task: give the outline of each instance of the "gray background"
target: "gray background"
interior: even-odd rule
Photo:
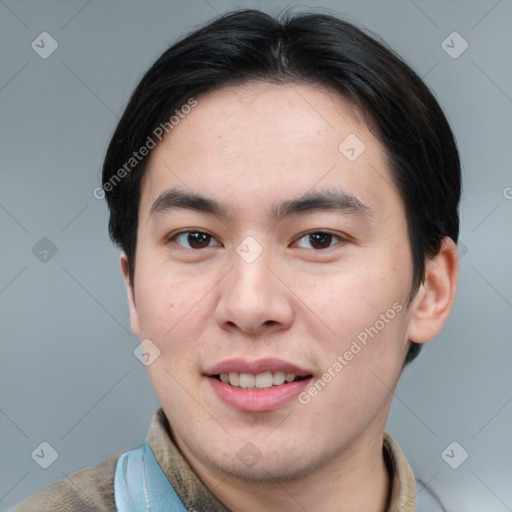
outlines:
[[[139,341],[130,331],[125,293],[118,265],[119,254],[107,237],[107,207],[91,193],[100,183],[100,169],[108,141],[132,90],[150,64],[178,37],[220,13],[235,7],[254,7],[274,13],[295,2],[200,0],[192,2],[162,1],[0,1],[0,228],[2,234],[0,276],[0,509],[5,511],[39,488],[114,453],[135,446],[145,439],[151,417],[158,405],[143,366],[132,354]],[[442,334],[426,346],[418,360],[406,369],[397,390],[387,427],[402,446],[416,474],[437,492],[450,512],[512,511],[512,313],[512,179],[511,166],[512,72],[512,0],[450,1],[409,0],[297,2],[298,7],[339,15],[380,35],[428,82],[444,108],[458,140],[464,168],[461,242],[462,257],[458,294],[453,312]],[[45,440],[58,452],[58,459],[47,469],[40,468],[30,455]],[[41,58],[30,45],[45,30],[60,46],[48,59]],[[444,50],[441,43],[456,30],[470,46],[456,59]],[[455,470],[440,455],[455,440],[460,446],[449,452],[452,465],[460,462],[464,448],[470,457]],[[45,241],[32,249],[45,236],[58,248],[54,256]],[[452,53],[462,48],[460,39],[448,42]]]

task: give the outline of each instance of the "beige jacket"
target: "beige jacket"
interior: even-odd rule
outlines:
[[[96,466],[79,471],[62,480],[45,487],[23,501],[13,512],[116,512],[113,484],[116,464],[122,453],[118,453],[107,458]],[[195,510],[203,512],[230,512],[217,499],[201,481],[183,457],[171,438],[168,421],[162,409],[158,409],[153,418],[147,440],[161,467],[188,510]],[[399,446],[389,433],[385,432],[383,449],[392,477],[392,484],[390,505],[387,512],[415,512],[415,486],[413,473],[404,455]]]

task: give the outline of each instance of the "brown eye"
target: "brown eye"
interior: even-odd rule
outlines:
[[[315,233],[309,235],[310,239],[310,241],[315,248],[318,248],[323,249],[329,247],[332,240],[332,235],[328,233]]]
[[[333,246],[332,242],[337,239],[339,241],[342,239],[338,236],[328,232],[313,232],[303,236],[299,239],[298,244],[302,247],[317,249],[327,249]],[[306,240],[306,243],[299,243],[303,240]]]
[[[208,246],[211,237],[205,233],[201,233],[197,232],[198,233],[189,233],[187,239],[191,247],[196,248],[202,248]]]
[[[185,248],[190,249],[201,249],[210,246],[210,242],[214,240],[212,236],[206,233],[198,231],[186,231],[177,234],[170,239],[170,241],[176,241],[177,244]]]

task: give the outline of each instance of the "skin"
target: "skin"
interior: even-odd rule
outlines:
[[[426,276],[410,306],[406,307],[412,281],[412,264],[404,206],[391,180],[384,149],[354,107],[333,91],[309,85],[279,86],[259,83],[228,87],[198,97],[198,104],[152,152],[141,188],[134,283],[130,282],[126,256],[122,256],[121,265],[127,286],[132,328],[141,340],[149,338],[160,349],[160,355],[148,368],[152,384],[171,425],[173,437],[195,471],[218,498],[233,511],[386,511],[391,481],[382,456],[383,434],[392,396],[402,370],[409,339],[423,344],[439,332],[453,304],[458,269],[455,243],[445,237],[439,254],[426,262]],[[367,327],[371,326],[396,302],[404,307],[306,406],[295,399],[272,412],[240,412],[219,399],[204,372],[212,365],[235,356],[251,360],[267,357],[281,358],[308,370],[317,380]],[[274,222],[268,217],[273,204],[326,188],[336,188],[352,195],[368,206],[368,217],[343,211],[315,211]],[[218,200],[230,210],[226,217],[181,208],[150,215],[151,206],[163,192],[174,187]],[[338,149],[339,143],[353,133],[366,145],[358,159],[350,162]],[[264,252],[250,265],[235,250],[247,236],[253,236]],[[250,441],[261,458],[249,468],[236,454]],[[171,236],[181,229],[206,232],[212,238],[192,238]],[[321,231],[336,235],[319,245],[307,235]]]

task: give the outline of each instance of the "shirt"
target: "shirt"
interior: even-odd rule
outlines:
[[[81,470],[36,492],[21,503],[11,512],[116,512],[114,492],[114,478],[117,461],[123,452],[119,452],[109,457],[93,467]],[[153,417],[147,438],[148,443],[155,455],[156,459],[188,510],[195,510],[203,512],[230,512],[211,492],[203,483],[185,459],[171,437],[168,421],[161,407]],[[413,473],[400,447],[389,433],[384,432],[383,453],[390,473],[391,487],[390,503],[387,512],[415,512],[415,482]]]

